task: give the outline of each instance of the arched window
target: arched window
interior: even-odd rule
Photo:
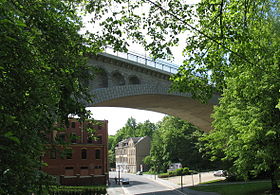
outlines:
[[[138,77],[136,76],[131,76],[129,79],[129,84],[140,84],[140,81]]]
[[[113,86],[120,86],[125,85],[125,80],[123,76],[118,72],[116,72],[112,74],[112,82]]]
[[[82,149],[81,152],[81,159],[87,159],[87,150],[86,149]]]
[[[99,149],[95,151],[95,157],[96,159],[100,159],[101,157],[101,151]]]

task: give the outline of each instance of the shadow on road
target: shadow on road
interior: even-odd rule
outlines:
[[[154,194],[163,195],[178,195],[182,194],[175,190],[166,190],[164,191],[158,191],[145,193],[134,194],[137,195],[141,195],[139,194],[144,195],[156,195]]]
[[[147,182],[143,182],[131,180],[130,179],[129,184],[122,184],[123,186],[128,187],[134,185],[132,186],[138,185],[142,185],[147,184]],[[114,178],[109,178],[109,182],[110,182],[109,186],[112,187],[119,187],[122,186],[116,183]]]

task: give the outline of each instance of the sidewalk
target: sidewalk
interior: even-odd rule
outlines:
[[[107,188],[107,194],[110,195],[124,195],[126,194],[123,189],[121,185],[117,184],[116,184],[114,180],[110,178],[110,180],[109,178],[110,184]]]
[[[177,178],[174,179],[174,178],[170,180],[166,179],[162,179],[157,177],[158,176],[150,175],[143,175],[146,177],[159,183],[168,187],[181,193],[181,194],[192,195],[219,195],[218,193],[212,192],[205,192],[192,190],[186,187],[186,185],[182,186],[184,187],[182,189],[181,186],[171,181],[176,181]],[[189,186],[191,186],[190,184]]]

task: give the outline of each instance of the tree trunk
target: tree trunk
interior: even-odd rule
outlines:
[[[277,182],[276,176],[276,172],[277,168],[276,170],[274,165],[273,168],[271,170],[271,186],[272,184],[271,188],[272,186],[272,191],[276,191],[280,189],[279,188]]]

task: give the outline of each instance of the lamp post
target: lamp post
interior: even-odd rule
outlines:
[[[120,186],[120,165],[118,165],[118,183]]]

